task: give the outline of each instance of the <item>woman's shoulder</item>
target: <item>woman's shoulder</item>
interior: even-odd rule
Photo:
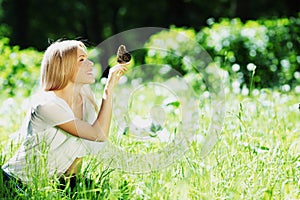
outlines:
[[[36,128],[36,130],[44,130],[50,127],[53,127],[67,122],[75,119],[75,117],[71,109],[66,102],[62,99],[56,96],[57,95],[53,92],[47,92],[44,91],[36,93],[35,94],[31,96],[31,107],[29,111],[29,116],[28,114],[31,124],[32,122],[32,126]]]
[[[31,107],[35,108],[39,106],[49,105],[50,104],[52,105],[67,106],[66,102],[63,101],[63,100],[56,96],[54,92],[52,91],[40,91],[31,96]]]

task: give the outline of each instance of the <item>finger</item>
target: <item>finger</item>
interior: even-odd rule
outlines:
[[[118,70],[120,71],[118,72],[122,72],[123,75],[128,69],[126,68],[122,68]]]
[[[122,74],[122,75],[129,69],[125,67],[120,65],[116,65],[118,66],[112,67],[110,72],[113,77],[114,73],[116,75],[118,75],[121,70]]]
[[[119,69],[126,70],[127,72],[128,68],[125,66],[120,65],[119,68]]]
[[[131,62],[130,61],[125,63],[120,63],[120,65],[124,66],[128,66]]]
[[[116,66],[115,71],[121,71],[119,70],[126,71],[129,69],[127,67],[120,65],[118,66]],[[113,71],[114,71],[114,70],[113,69]]]
[[[120,63],[115,66],[115,67],[119,69],[120,68],[126,68],[127,71],[128,69],[127,67],[129,63],[124,63],[126,64],[122,63]]]
[[[120,77],[125,73],[123,71],[119,71],[117,74],[118,77]]]
[[[122,68],[124,69],[119,70],[122,71],[123,73],[128,70],[126,69]]]

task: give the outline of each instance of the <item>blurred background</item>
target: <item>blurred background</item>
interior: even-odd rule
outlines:
[[[64,38],[72,39],[77,38],[85,39],[91,46],[95,46],[109,37],[126,30],[142,27],[161,27],[181,32],[201,44],[210,55],[217,66],[225,70],[230,78],[231,89],[239,93],[243,91],[248,96],[253,88],[275,88],[287,92],[293,89],[300,93],[300,71],[299,67],[300,59],[300,0],[257,0],[253,1],[231,0],[212,0],[208,1],[194,0],[154,0],[150,1],[130,0],[115,1],[99,0],[66,0],[62,1],[54,0],[0,0],[0,49],[1,53],[0,66],[1,73],[0,82],[0,89],[10,96],[15,96],[16,88],[23,89],[22,95],[28,96],[32,86],[37,84],[39,69],[42,53],[49,44],[57,39]],[[136,55],[135,64],[141,64],[149,61],[158,63],[166,62],[181,73],[193,79],[195,72],[179,59],[171,55],[149,54],[145,51]],[[152,42],[172,38],[172,34],[158,34],[152,37]],[[182,55],[186,54],[184,42],[179,48],[167,47],[170,52],[175,51]],[[107,66],[101,66],[99,71],[104,70]]]
[[[208,25],[208,19],[218,21],[222,18],[240,18],[244,23],[246,20],[267,19],[296,16],[300,9],[300,0],[256,0],[252,1],[234,0],[212,0],[208,1],[198,0],[153,0],[149,1],[133,0],[121,0],[117,1],[97,0],[66,0],[62,1],[54,0],[1,0],[0,15],[1,29],[0,34],[10,38],[10,44],[14,45],[18,45],[22,48],[30,47],[34,47],[40,50],[44,50],[48,44],[48,39],[53,40],[64,37],[83,37],[96,44],[117,33],[130,29],[140,27],[149,27],[151,26],[169,28],[170,24],[179,27],[187,27],[194,28],[197,32],[203,27]]]

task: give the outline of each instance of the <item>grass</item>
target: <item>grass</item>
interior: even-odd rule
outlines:
[[[147,173],[130,173],[108,167],[106,163],[86,158],[84,170],[92,179],[96,180],[97,185],[88,189],[83,185],[79,186],[77,199],[212,199],[300,199],[300,130],[298,105],[299,101],[299,94],[292,93],[280,93],[276,91],[262,90],[256,95],[251,97],[239,95],[227,94],[226,99],[226,113],[223,130],[217,143],[209,155],[203,158],[200,154],[201,142],[193,141],[190,146],[189,150],[170,165],[159,170]],[[19,199],[70,199],[67,192],[59,190],[55,180],[47,180],[45,184],[35,183],[31,190],[26,191],[27,196],[21,193],[14,196],[4,192],[5,188],[1,188],[0,197]],[[9,133],[17,130],[24,114],[20,111],[16,115],[13,111],[18,110],[22,110],[20,104],[11,102],[12,108],[7,107],[1,114],[1,151],[6,146]],[[1,155],[1,164],[11,155]],[[138,147],[139,143],[130,141],[131,148]],[[117,138],[112,135],[112,139]]]

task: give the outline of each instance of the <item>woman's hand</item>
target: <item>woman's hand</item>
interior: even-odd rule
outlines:
[[[130,65],[129,64],[129,61],[128,63],[120,64],[115,65],[114,67],[110,68],[108,78],[105,89],[111,91],[112,91],[117,84],[121,76],[128,70],[126,66]]]

